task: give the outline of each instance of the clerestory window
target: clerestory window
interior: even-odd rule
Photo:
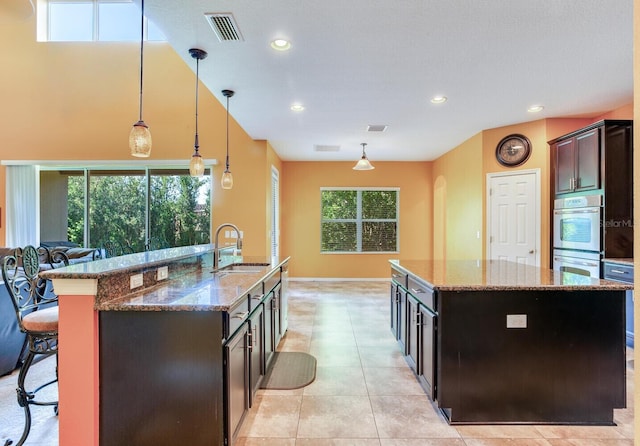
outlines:
[[[47,0],[37,5],[44,10],[39,10],[38,17],[44,19],[38,21],[38,41],[112,41],[140,41],[140,8],[130,0]],[[146,40],[161,41],[166,40],[161,30],[150,21],[145,19],[145,32]]]

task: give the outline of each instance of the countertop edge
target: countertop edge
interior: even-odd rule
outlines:
[[[490,284],[483,283],[469,284],[458,283],[450,284],[436,284],[431,280],[402,265],[402,260],[394,259],[390,259],[389,263],[403,272],[419,279],[434,290],[454,292],[459,291],[572,291],[604,291],[608,290],[613,291],[624,291],[633,289],[633,284],[629,283],[618,282],[602,279],[592,279],[598,283],[583,284],[575,283],[566,284],[562,283],[516,284],[511,283],[499,284],[492,283]],[[548,274],[570,274],[573,276],[578,276],[570,273],[562,273],[552,270],[547,270],[543,268],[531,266],[526,267],[544,271]],[[485,264],[493,262],[505,262],[508,266],[518,265],[514,262],[500,261],[483,261]],[[442,264],[448,264],[455,265],[456,262],[467,262],[465,261],[454,261],[450,262],[442,262]],[[412,260],[409,262],[422,262],[418,260]]]

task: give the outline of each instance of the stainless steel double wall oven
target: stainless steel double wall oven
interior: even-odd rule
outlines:
[[[570,272],[597,278],[601,277],[601,270],[603,250],[602,243],[603,208],[603,195],[586,195],[559,198],[554,201],[553,220],[553,266],[554,270]]]

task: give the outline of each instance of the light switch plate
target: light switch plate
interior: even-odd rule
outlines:
[[[157,276],[156,280],[159,281],[167,279],[168,275],[168,266],[162,266],[164,267],[159,267],[157,270]]]
[[[141,274],[137,274],[130,276],[130,289],[133,289],[139,287],[143,285],[143,274],[139,273]]]
[[[527,314],[508,314],[506,321],[506,328],[527,328]]]

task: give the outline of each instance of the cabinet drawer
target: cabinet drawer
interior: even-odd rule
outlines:
[[[250,309],[250,300],[249,295],[244,296],[238,303],[225,314],[225,325],[224,336],[227,340],[247,319]]]
[[[425,306],[429,308],[435,312],[437,309],[433,290],[424,282],[416,277],[410,275],[408,278],[408,291],[415,297]]]
[[[250,290],[248,294],[249,306],[249,310],[252,311],[259,305],[264,298],[265,294],[263,291],[263,284],[262,282]]]
[[[624,282],[633,283],[634,267],[630,265],[623,265],[615,263],[604,262],[604,278],[608,280],[615,280]]]
[[[263,283],[264,283],[264,290],[263,290],[265,295],[267,294],[275,288],[280,281],[281,279],[280,274],[280,270],[278,269],[275,273],[265,279]]]
[[[402,286],[406,288],[407,286],[408,275],[404,272],[392,266],[391,269],[391,277],[393,281]]]

